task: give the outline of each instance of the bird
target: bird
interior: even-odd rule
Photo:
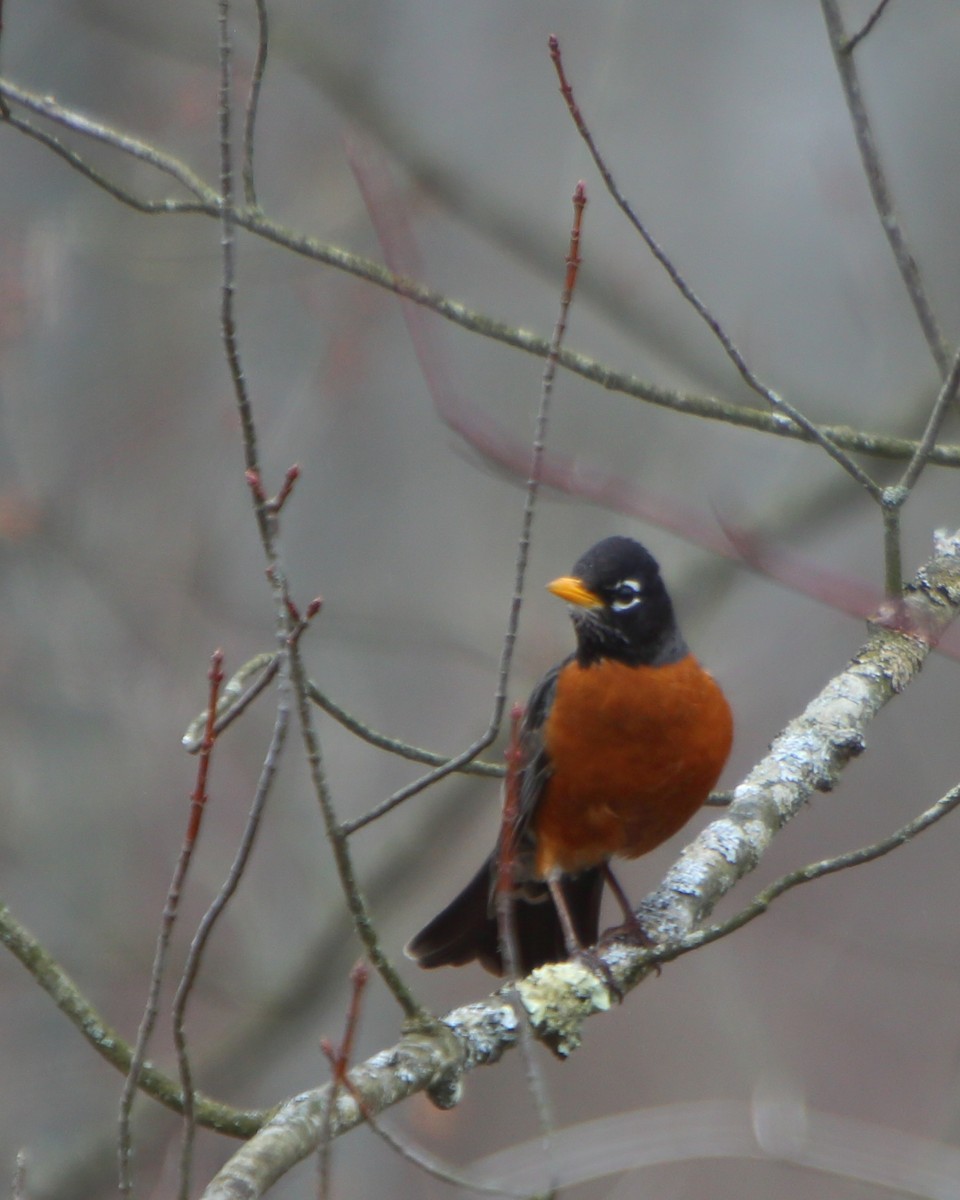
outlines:
[[[606,883],[623,909],[625,922],[617,931],[646,940],[638,919],[610,867],[611,857],[633,859],[649,852],[680,830],[708,798],[727,760],[734,736],[730,704],[716,680],[692,655],[680,631],[657,561],[643,545],[627,536],[610,536],[594,545],[577,560],[571,573],[547,584],[548,591],[567,602],[575,631],[576,649],[535,684],[517,733],[516,802],[506,817],[504,867],[512,900],[512,954],[504,952],[496,901],[502,849],[494,849],[464,889],[408,942],[404,952],[424,969],[477,962],[492,973],[525,975],[538,966],[588,952],[598,939],[601,900]]]

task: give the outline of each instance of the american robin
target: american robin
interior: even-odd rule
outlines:
[[[554,580],[547,588],[569,604],[577,641],[575,652],[553,669],[533,688],[519,732],[518,811],[510,837],[516,969],[523,974],[546,962],[559,961],[597,942],[602,889],[607,881],[624,910],[626,922],[638,929],[637,919],[609,867],[610,857],[634,858],[649,852],[679,830],[706,800],[728,758],[733,730],[730,708],[718,684],[690,652],[680,632],[656,561],[642,545],[627,537],[610,537],[594,545],[575,564],[572,575]],[[424,968],[465,964],[475,959],[496,975],[505,972],[495,902],[499,854],[495,850],[463,891],[410,941],[405,952]]]

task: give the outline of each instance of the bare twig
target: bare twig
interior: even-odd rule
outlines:
[[[955,355],[930,413],[924,433],[914,455],[908,464],[898,484],[883,489],[881,505],[884,525],[886,588],[888,597],[899,596],[902,584],[901,541],[901,511],[926,464],[930,449],[934,444],[946,415],[955,405],[960,387],[960,350]]]
[[[861,41],[868,37],[884,12],[891,0],[881,0],[873,12],[858,32],[847,39],[843,46],[843,54],[851,55]]]
[[[960,803],[960,785],[957,785],[927,809],[886,837],[870,845],[813,863],[785,874],[760,892],[750,903],[730,918],[690,934],[661,952],[657,949],[650,952],[650,962],[670,961],[701,946],[717,940],[739,929],[767,911],[774,901],[795,887],[847,869],[874,861],[899,848],[955,810]]]
[[[409,760],[433,766],[445,766],[451,761],[450,756],[438,754],[410,744],[375,730],[344,709],[323,692],[312,680],[308,685],[310,699],[346,729],[371,745]],[[459,769],[460,773],[499,778],[505,774],[502,764],[479,760],[473,760],[462,765]]]
[[[159,1013],[159,999],[172,932],[179,910],[179,901],[201,827],[207,799],[207,785],[211,756],[215,741],[213,726],[219,689],[223,679],[223,653],[218,649],[212,656],[209,674],[209,692],[206,729],[197,770],[196,784],[192,797],[187,829],[165,902],[152,970],[148,996],[121,1097],[118,1121],[119,1186],[122,1195],[132,1194],[131,1159],[132,1155],[131,1122],[132,1106],[139,1084],[147,1049]]]
[[[256,125],[259,108],[259,99],[267,61],[269,40],[268,19],[266,0],[255,0],[258,33],[257,42],[257,51],[252,73],[245,116],[243,143],[244,149],[242,171],[245,201],[248,207],[257,208],[258,202],[255,182],[254,159]]]
[[[230,0],[218,0],[219,59],[220,75],[218,115],[220,160],[221,220],[221,332],[241,425],[246,477],[277,609],[276,632],[280,655],[288,661],[290,683],[294,695],[313,788],[319,804],[344,895],[358,935],[373,965],[409,1019],[430,1026],[432,1019],[414,998],[382,949],[364,899],[357,882],[346,838],[341,832],[325,774],[320,745],[312,720],[307,676],[300,651],[300,635],[320,609],[320,598],[312,601],[302,619],[295,605],[278,551],[277,528],[280,511],[298,475],[299,468],[291,468],[276,498],[271,501],[263,487],[255,420],[240,353],[235,316],[236,249],[233,171],[231,80],[232,48],[229,25]]]
[[[300,635],[321,606],[319,598],[312,602],[302,620],[292,598],[287,578],[280,559],[276,535],[280,510],[293,485],[298,469],[292,468],[276,498],[270,501],[263,486],[253,411],[239,349],[235,317],[236,242],[231,127],[231,45],[229,31],[229,0],[218,0],[220,83],[219,120],[222,273],[221,288],[221,330],[241,425],[246,475],[277,610],[276,632],[280,655],[288,658],[291,686],[296,699],[298,716],[314,792],[318,800],[347,905],[369,958],[409,1019],[428,1025],[432,1019],[418,1004],[383,951],[355,875],[346,840],[340,829],[324,770],[320,745],[312,719],[308,689],[309,682],[299,648]]]
[[[6,96],[0,90],[0,113],[7,124],[44,146],[95,185],[122,203],[139,212],[150,215],[165,214],[203,213],[212,216],[217,202],[184,201],[172,199],[152,200],[141,196],[120,184],[84,160],[82,156],[67,146],[52,134],[37,127],[8,109]]]
[[[258,695],[262,693],[275,677],[281,662],[281,656],[277,654],[263,653],[256,656],[240,667],[223,687],[217,708],[213,732],[216,737],[242,714]],[[204,712],[192,721],[180,741],[189,753],[194,754],[200,750],[208,714]],[[254,683],[247,688],[247,681],[258,672],[262,672]]]
[[[1,80],[0,87],[4,100],[8,103],[13,102],[75,133],[110,146],[123,154],[143,162],[175,180],[206,210],[219,212],[219,198],[216,192],[204,183],[199,176],[179,160],[138,139],[98,122],[76,110],[64,107],[50,96],[44,96],[16,86],[7,80]],[[36,136],[39,132],[27,123],[12,115],[9,124],[30,136]],[[96,181],[103,187],[102,176]],[[128,201],[123,194],[116,197]]]
[[[251,855],[265,805],[273,785],[286,737],[290,717],[289,682],[281,673],[274,728],[263,763],[253,802],[240,843],[226,879],[214,900],[202,919],[192,942],[173,1004],[172,1022],[183,1100],[184,1125],[181,1149],[180,1178],[181,1197],[185,1200],[189,1192],[193,1145],[197,1123],[195,1097],[185,1029],[186,1007],[198,973],[204,952],[215,926],[237,889]]]
[[[324,1123],[326,1127],[321,1138],[319,1149],[319,1193],[322,1200],[327,1200],[330,1194],[330,1174],[331,1140],[329,1136],[330,1116],[340,1090],[349,1083],[347,1073],[353,1054],[353,1048],[360,1015],[362,998],[369,976],[367,965],[361,961],[356,964],[350,973],[351,997],[346,1017],[343,1039],[336,1049],[327,1037],[321,1039],[320,1046],[331,1067],[332,1083]]]
[[[855,137],[874,204],[923,333],[942,379],[947,376],[950,366],[951,354],[942,336],[940,325],[926,291],[917,261],[907,242],[903,227],[895,210],[892,195],[880,157],[862,94],[855,56],[849,52],[850,43],[847,37],[837,0],[821,0],[821,5],[834,58],[853,126]],[[880,5],[872,20],[877,20],[884,5]]]
[[[531,532],[541,481],[550,404],[555,377],[580,264],[580,243],[583,213],[586,203],[585,188],[581,181],[576,187],[573,198],[574,216],[558,316],[542,376],[540,399],[535,423],[529,470],[515,566],[514,585],[500,659],[492,712],[485,732],[460,754],[397,792],[365,815],[341,826],[341,831],[348,836],[376,820],[402,803],[475,759],[498,735],[506,705],[509,673],[519,624]],[[420,340],[411,329],[414,344],[420,354]],[[384,246],[388,258],[395,248]],[[376,222],[377,212],[371,209],[371,216]]]
[[[913,487],[929,460],[929,454],[935,445],[944,419],[956,402],[960,385],[960,349],[954,355],[950,366],[931,411],[922,437],[898,484],[899,488],[908,493]]]
[[[575,125],[590,154],[611,196],[636,230],[679,292],[710,329],[746,384],[775,409],[805,431],[810,439],[820,446],[862,487],[879,503],[881,490],[879,485],[835,442],[789,402],[761,381],[718,319],[693,289],[664,250],[652,235],[618,185],[589,128],[576,101],[564,68],[558,39],[552,35],[549,40],[550,54],[560,82],[560,89]]]
[[[232,50],[229,26],[229,0],[218,0],[219,57],[220,71],[219,122],[222,269],[221,292],[221,325],[223,341],[241,424],[246,475],[277,610],[276,632],[281,656],[286,656],[313,788],[319,804],[344,895],[358,935],[370,959],[408,1018],[428,1027],[432,1019],[414,998],[382,949],[364,899],[357,882],[346,839],[341,832],[324,770],[320,744],[313,724],[308,691],[308,679],[300,651],[300,635],[321,607],[319,597],[310,603],[302,620],[293,602],[288,581],[280,559],[276,535],[280,510],[296,477],[297,469],[292,468],[276,499],[271,501],[264,490],[260,469],[256,427],[239,348],[235,318],[236,251],[232,146],[231,139],[231,72]]]
[[[435,1027],[435,1020],[418,1002],[381,946],[375,927],[356,877],[346,835],[338,820],[324,769],[320,743],[313,721],[308,679],[299,646],[299,638],[291,636],[289,645],[292,683],[312,787],[320,807],[327,837],[332,850],[345,900],[357,934],[371,962],[402,1009],[407,1019],[423,1028]]]

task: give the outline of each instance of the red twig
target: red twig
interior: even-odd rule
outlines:
[[[355,1098],[364,1117],[368,1117],[368,1111],[364,1101],[348,1077],[348,1073],[361,1011],[363,993],[369,978],[369,969],[366,963],[360,959],[349,973],[352,990],[346,1018],[343,1039],[336,1049],[328,1038],[322,1038],[319,1046],[331,1065],[332,1083],[324,1114],[324,1126],[320,1142],[320,1195],[324,1198],[329,1195],[330,1175],[330,1124],[339,1093],[344,1088]]]
[[[568,304],[572,297],[581,260],[579,251],[580,245],[583,214],[586,204],[586,191],[584,181],[579,181],[573,194],[574,217],[567,260],[567,272],[565,280],[564,295]]]
[[[264,488],[260,472],[253,468],[246,470],[245,475],[246,480],[256,501],[271,517],[279,514],[290,495],[301,473],[300,464],[293,464],[286,472],[283,483],[277,494],[272,498],[268,496]]]
[[[305,630],[320,611],[324,600],[319,596],[314,598],[308,605],[305,613],[301,616],[299,609],[290,596],[284,593],[284,603],[293,624],[287,638],[287,644],[291,647],[296,645]]]
[[[343,1041],[335,1051],[329,1039],[323,1037],[320,1042],[321,1048],[332,1067],[334,1083],[338,1085],[344,1084],[351,1059],[360,1016],[363,992],[369,980],[369,968],[365,961],[359,959],[350,972],[350,982],[352,987],[351,998],[346,1017]]]
[[[696,293],[668,254],[654,237],[618,185],[577,104],[563,65],[558,37],[551,35],[548,40],[550,54],[569,113],[591,156],[609,193],[682,296],[709,328],[746,384],[769,404],[796,424],[880,504],[882,489],[851,457],[817,426],[783,397],[765,384],[752,369],[720,321]]]
[[[268,498],[263,486],[261,475],[258,470],[251,468],[245,471],[245,479],[257,503],[265,506],[268,502]]]
[[[211,657],[211,666],[208,674],[209,688],[209,695],[206,726],[200,749],[196,785],[191,798],[191,811],[186,836],[186,842],[191,851],[199,834],[207,797],[207,783],[212,753],[216,738],[215,724],[216,718],[216,709],[220,688],[224,678],[223,667],[223,651],[218,648]]]
[[[187,1197],[189,1190],[196,1127],[194,1083],[186,1030],[186,1009],[201,967],[203,957],[216,925],[235,893],[250,859],[266,802],[271,791],[287,736],[290,709],[286,697],[287,687],[284,676],[280,681],[276,717],[270,743],[263,762],[253,802],[241,840],[224,883],[204,915],[192,940],[172,1007],[172,1028],[183,1098],[183,1134],[181,1146],[180,1173],[181,1196]]]
[[[295,485],[301,474],[300,464],[293,464],[287,471],[282,485],[275,498],[269,503],[273,513],[279,513],[292,492]]]
[[[510,715],[510,739],[504,755],[507,767],[503,792],[504,796],[497,853],[496,906],[499,939],[508,977],[517,978],[519,958],[514,919],[514,892],[516,857],[516,833],[520,810],[519,775],[523,757],[520,742],[520,732],[524,708],[518,703],[512,707]]]
[[[130,1121],[133,1103],[146,1055],[147,1048],[159,1013],[159,997],[173,928],[178,915],[180,898],[201,826],[207,800],[207,785],[212,754],[216,739],[215,720],[220,687],[223,681],[223,652],[218,648],[212,656],[208,676],[209,686],[207,714],[194,791],[191,797],[187,829],[164,905],[147,1000],[131,1062],[122,1093],[119,1114],[119,1187],[123,1196],[132,1194],[131,1162],[132,1148]]]
[[[500,660],[492,712],[486,731],[462,753],[406,786],[360,818],[340,825],[340,832],[347,837],[477,757],[497,737],[506,705],[508,678],[518,626],[534,510],[544,475],[546,429],[557,365],[566,330],[566,323],[580,264],[580,245],[583,211],[586,203],[585,184],[579,182],[573,195],[574,217],[566,263],[567,267],[558,316],[542,376],[541,390],[532,448],[522,450],[522,461],[527,473],[526,497],[518,545],[513,591]],[[382,187],[373,187],[368,162],[361,162],[357,146],[348,145],[351,164],[391,269],[398,273],[416,257],[412,234],[404,227],[400,232],[401,246],[397,245],[398,224],[391,205],[386,205]],[[452,395],[419,307],[404,302],[402,310],[415,352],[438,412],[453,427],[459,429],[456,420],[459,400],[450,405]],[[494,443],[502,443],[504,435],[497,425],[480,417],[478,427],[472,419],[463,435],[471,444],[482,446],[491,430]]]

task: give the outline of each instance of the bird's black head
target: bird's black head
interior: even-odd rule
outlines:
[[[597,543],[575,563],[572,575],[560,578],[547,585],[549,590],[569,603],[577,637],[577,659],[584,667],[607,657],[633,665],[663,665],[685,657],[687,649],[675,621],[672,604],[661,578],[657,562],[641,544],[627,537],[614,536]]]

